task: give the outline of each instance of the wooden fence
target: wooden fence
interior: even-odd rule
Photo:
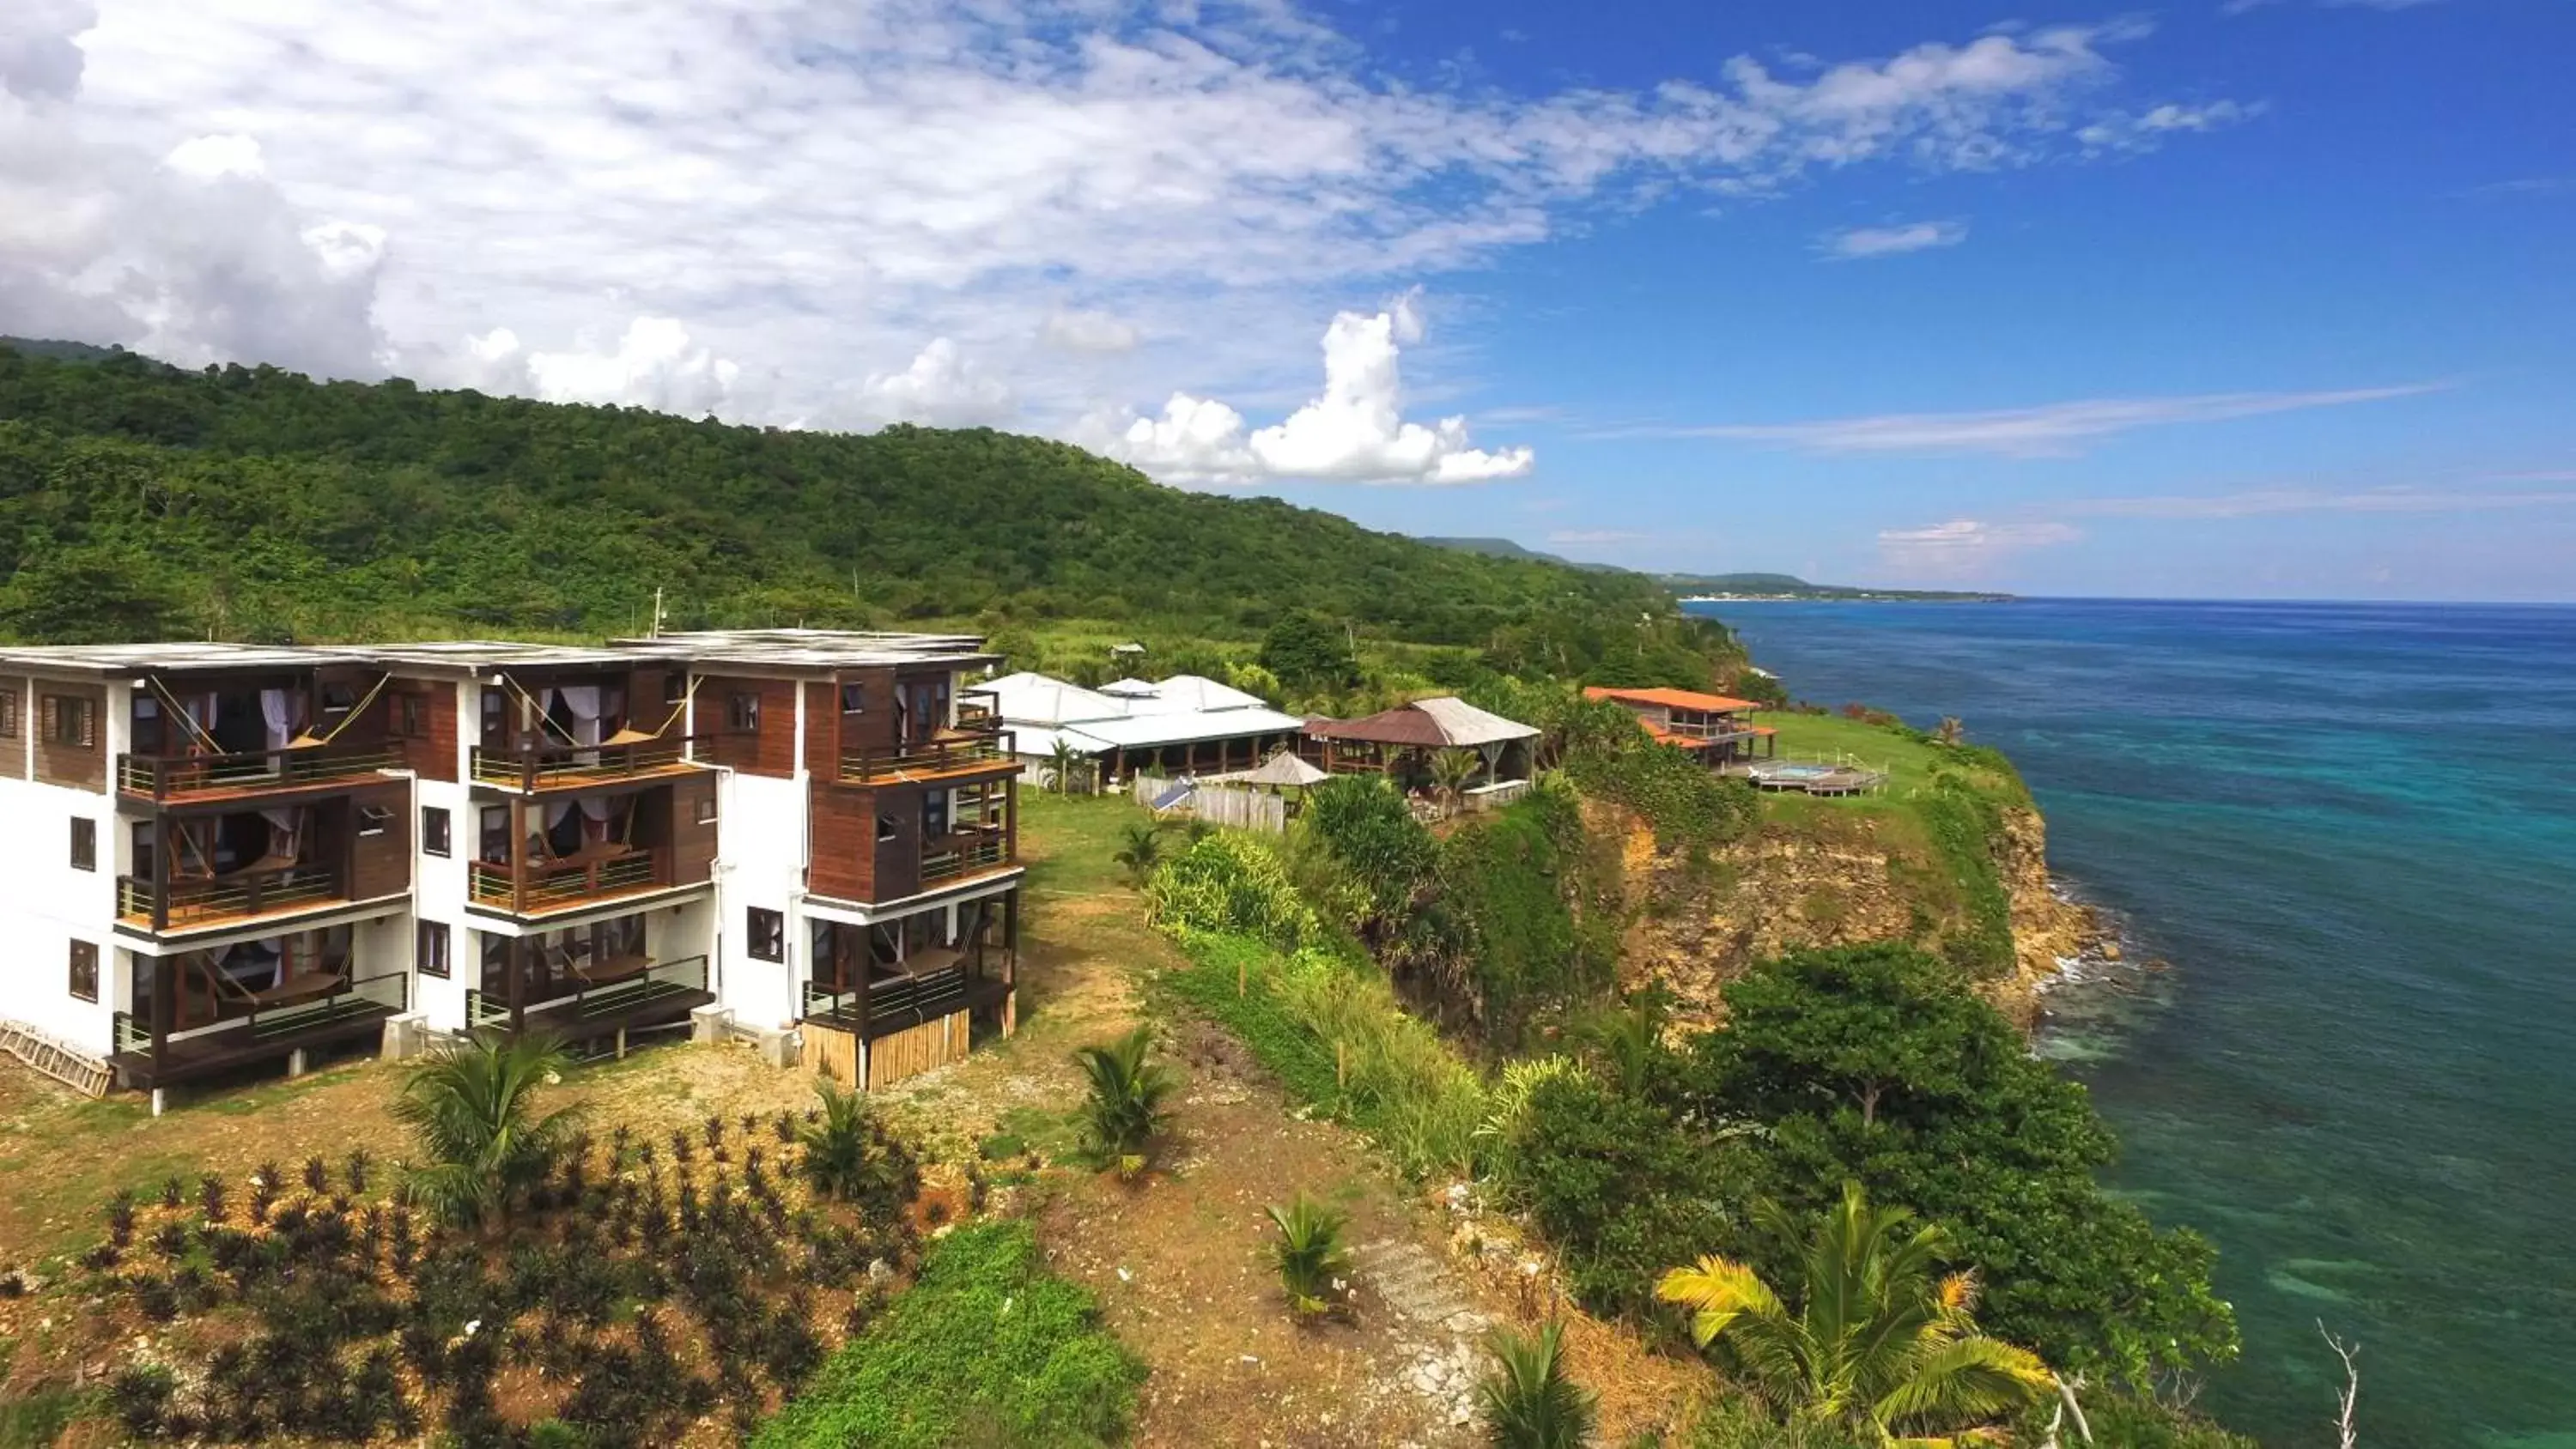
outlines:
[[[1200,785],[1168,814],[1185,812],[1222,827],[1284,833],[1286,826],[1286,802],[1282,796],[1258,789],[1221,785]],[[1142,774],[1134,779],[1130,788],[1138,803],[1148,808],[1172,787],[1172,780]]]

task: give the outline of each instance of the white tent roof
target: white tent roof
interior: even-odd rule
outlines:
[[[1103,741],[1106,746],[1129,749],[1302,731],[1303,719],[1263,708],[1176,712],[1140,715],[1125,719],[1088,721],[1072,726],[1075,731]]]
[[[1281,750],[1256,769],[1206,777],[1209,782],[1216,782],[1282,786],[1310,786],[1331,778],[1329,773],[1297,756],[1293,751]]]
[[[1485,711],[1455,697],[1445,696],[1414,701],[1411,707],[1432,718],[1452,746],[1471,746],[1536,737],[1541,733],[1537,728],[1519,723]]]

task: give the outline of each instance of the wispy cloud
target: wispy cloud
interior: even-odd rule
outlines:
[[[2305,513],[2430,514],[2576,505],[2576,487],[2544,485],[2576,483],[2576,473],[2507,475],[2464,487],[2401,486],[2343,491],[2288,487],[2209,495],[2176,495],[2105,498],[2069,501],[2050,511],[2069,517],[2193,520],[2234,519]]]
[[[1992,522],[1962,518],[1927,527],[1882,530],[1876,537],[1881,557],[1890,569],[1912,576],[1962,579],[1982,576],[2004,559],[2026,551],[2075,543],[2083,537],[2081,529],[2060,521]]]
[[[1818,248],[1826,258],[1834,260],[1871,259],[1958,245],[1968,237],[1967,223],[1960,221],[1922,221],[1878,227],[1858,227],[1827,233],[1818,239]]]
[[[1636,530],[1559,530],[1546,534],[1546,543],[1559,546],[1595,546],[1636,543],[1656,536]]]
[[[2576,190],[2576,177],[2517,177],[2516,178],[2487,183],[2468,188],[2467,195],[2486,197],[2553,195]]]
[[[2366,9],[2391,12],[2413,9],[2440,2],[2440,0],[2309,0],[2316,8],[2337,9]],[[2225,0],[2220,9],[2221,14],[2233,16],[2284,3],[2290,0]]]
[[[1724,439],[1777,444],[1817,453],[1985,453],[2016,457],[2071,456],[2083,443],[2143,428],[2219,421],[2415,396],[2445,389],[2449,383],[2433,382],[2361,389],[2222,393],[2157,398],[2089,399],[2024,408],[1966,412],[1888,414],[1794,423],[1657,426],[1608,430],[1602,435]]]

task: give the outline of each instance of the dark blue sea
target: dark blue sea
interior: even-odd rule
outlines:
[[[2375,1449],[2576,1447],[2576,608],[2078,601],[1981,605],[1764,604],[1692,606],[1730,622],[1798,697],[1832,705],[1861,700],[1927,725],[1946,713],[2015,759],[2049,819],[2054,873],[2123,923],[2127,961],[2055,990],[2041,1047],[2085,1080],[2126,1147],[2112,1182],[2166,1224],[2191,1224],[2221,1246],[2220,1287],[2242,1319],[2243,1361],[2210,1377],[2202,1404],[2271,1447],[2326,1445],[2338,1373],[2316,1325],[2362,1344],[2362,1443]]]

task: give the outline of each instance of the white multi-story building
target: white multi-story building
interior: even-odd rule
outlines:
[[[978,1032],[1013,1026],[1018,903],[1014,762],[1007,737],[970,683],[991,660],[975,638],[781,630],[671,635],[585,647],[463,641],[314,648],[195,644],[0,648],[0,801],[16,824],[0,884],[0,923],[16,949],[5,1016],[28,1038],[106,1063],[121,1084],[154,1093],[376,1043],[487,1028],[623,1045],[630,1033],[680,1027],[745,1032],[857,1084],[878,1085],[962,1054]]]

